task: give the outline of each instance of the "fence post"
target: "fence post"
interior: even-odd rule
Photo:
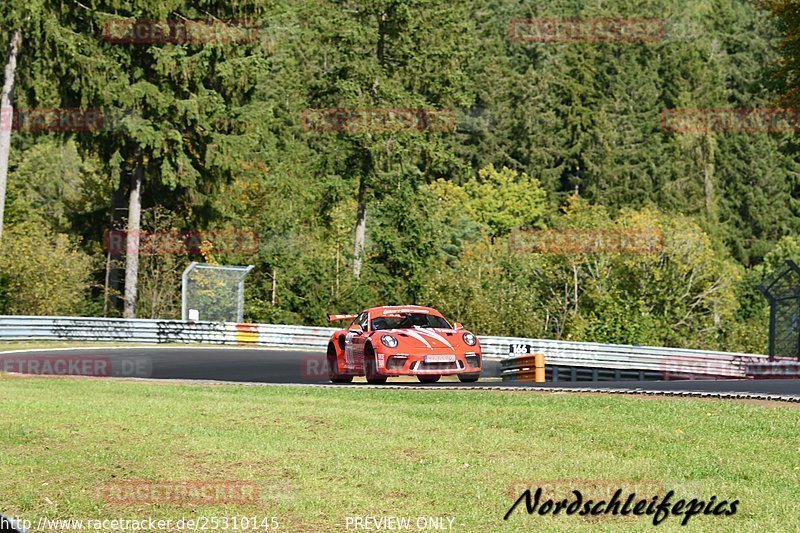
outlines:
[[[535,368],[534,381],[537,383],[541,383],[545,382],[545,358],[544,353],[536,353],[534,356],[534,370]]]

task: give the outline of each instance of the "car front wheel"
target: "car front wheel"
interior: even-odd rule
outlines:
[[[477,382],[480,377],[480,373],[471,373],[469,374],[459,374],[458,377],[461,382]]]
[[[350,383],[353,379],[353,375],[340,374],[338,367],[338,360],[335,348],[333,344],[329,344],[327,352],[328,375],[331,382],[336,383]]]
[[[368,346],[365,350],[364,364],[365,376],[368,383],[373,384],[383,384],[387,381],[387,377],[379,373],[377,369],[377,363],[375,353],[371,346]]]

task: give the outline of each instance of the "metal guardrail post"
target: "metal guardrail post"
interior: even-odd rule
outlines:
[[[538,353],[534,355],[534,381],[538,383],[545,383],[545,357],[543,353]]]

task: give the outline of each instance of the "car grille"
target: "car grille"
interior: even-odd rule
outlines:
[[[418,363],[416,367],[412,370],[417,371],[436,371],[459,370],[463,369],[461,361],[449,362],[427,363],[423,361]]]
[[[386,364],[387,370],[401,370],[405,364],[409,356],[403,355],[390,356]]]

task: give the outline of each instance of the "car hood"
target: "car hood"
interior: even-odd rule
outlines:
[[[421,328],[417,329],[401,329],[381,330],[374,332],[379,339],[382,334],[389,334],[395,337],[398,341],[398,350],[420,350],[424,351],[437,350],[452,350],[465,348],[466,344],[463,341],[463,334],[467,332],[466,330]]]

